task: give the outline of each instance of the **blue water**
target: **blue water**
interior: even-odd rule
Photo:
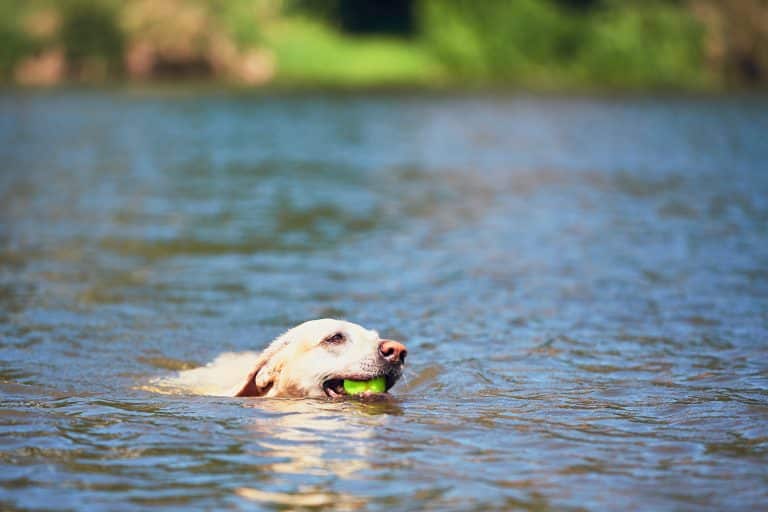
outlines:
[[[400,510],[760,510],[768,505],[768,98],[588,97],[268,94],[258,95],[148,91],[4,92],[0,96],[0,501],[2,509],[153,510],[225,509]],[[407,376],[392,389],[393,402],[240,399],[156,394],[145,387],[152,379],[207,362],[225,351],[258,350],[286,329],[309,318],[345,317],[408,344]]]

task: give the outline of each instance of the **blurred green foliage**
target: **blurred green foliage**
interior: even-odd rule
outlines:
[[[270,26],[266,31],[268,45],[272,50],[279,65],[277,80],[281,85],[309,85],[355,87],[379,87],[409,85],[426,85],[440,78],[440,68],[431,54],[419,45],[391,37],[373,36],[362,38],[353,38],[343,35],[324,24],[307,18],[292,18]]]
[[[682,8],[658,2],[604,4],[600,8],[576,11],[546,0],[487,0],[480,2],[457,0],[424,0],[422,4],[423,33],[429,45],[447,67],[467,80],[482,83],[497,82],[536,87],[550,87],[600,85],[618,87],[695,86],[706,78],[701,54],[702,33],[694,19]]]
[[[579,25],[581,20],[567,16],[547,1],[531,0],[521,0],[510,2],[503,0],[489,0],[478,2],[456,0],[450,1],[424,0],[421,15],[424,36],[428,44],[451,71],[470,80],[482,82],[491,81],[520,82],[537,79],[546,74],[551,74],[553,66],[562,66],[577,50]]]
[[[767,80],[761,55],[768,53],[758,40],[767,33],[768,11],[762,0],[733,0],[728,5],[712,0],[399,0],[392,3],[361,0],[152,0],[0,0],[0,77],[6,81],[31,76],[48,64],[48,76],[65,80],[95,80],[119,77],[151,79],[156,69],[185,70],[184,58],[215,79],[257,78],[251,83],[273,82],[282,85],[376,86],[381,85],[457,86],[511,86],[550,89],[587,88],[709,88],[726,82],[725,74],[749,73],[753,84]],[[741,12],[765,13],[765,17],[753,16],[751,33],[738,32]],[[728,66],[729,38],[740,37],[738,60]],[[711,27],[738,27],[715,33]],[[46,54],[50,59],[42,64],[33,61]],[[763,49],[756,57],[749,54],[751,48]],[[713,64],[712,47],[720,60]],[[706,11],[695,9],[700,4],[708,4]]]
[[[702,51],[703,31],[693,18],[678,7],[657,2],[643,2],[628,7],[617,3],[610,8],[595,14],[590,21],[589,30],[584,32],[585,37],[582,50],[579,55],[579,64],[590,82],[599,81],[606,86],[639,87],[650,85],[668,87],[702,87],[707,80]]]
[[[33,39],[23,30],[21,19],[21,12],[17,2],[13,2],[6,0],[0,1],[0,77],[7,79],[11,76],[14,68],[23,57],[31,54],[39,49],[34,43]]]
[[[74,0],[62,0],[59,4],[61,11],[61,20],[58,35],[59,42],[63,47],[67,58],[71,65],[79,68],[89,63],[104,67],[104,73],[119,71],[123,48],[123,37],[118,24],[117,15],[119,4],[110,1]]]
[[[221,23],[232,37],[235,44],[241,47],[255,47],[263,43],[263,32],[259,22],[259,6],[252,0],[228,0],[214,4],[213,9]]]

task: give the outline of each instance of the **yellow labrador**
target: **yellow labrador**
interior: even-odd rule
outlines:
[[[236,396],[293,397],[339,397],[345,395],[343,379],[368,380],[381,376],[385,377],[387,392],[401,376],[407,352],[406,347],[399,342],[380,338],[377,332],[347,321],[331,319],[319,319],[306,322],[291,329],[273,341],[264,351],[259,354],[251,371],[231,393]]]

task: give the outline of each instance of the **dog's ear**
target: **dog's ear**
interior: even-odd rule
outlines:
[[[259,356],[255,363],[254,368],[249,374],[246,380],[234,395],[238,397],[257,396],[265,396],[275,384],[284,364],[283,360],[280,356],[281,351],[290,343],[289,331],[272,342]]]
[[[250,372],[246,380],[234,396],[238,397],[265,396],[273,386],[276,378],[277,373],[274,368],[270,368],[268,357],[264,357],[257,362],[253,371]]]

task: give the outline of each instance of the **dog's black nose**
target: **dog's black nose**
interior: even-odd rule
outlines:
[[[379,346],[379,353],[383,358],[392,363],[404,363],[407,354],[407,350],[405,346],[397,341],[389,340],[382,340]]]

